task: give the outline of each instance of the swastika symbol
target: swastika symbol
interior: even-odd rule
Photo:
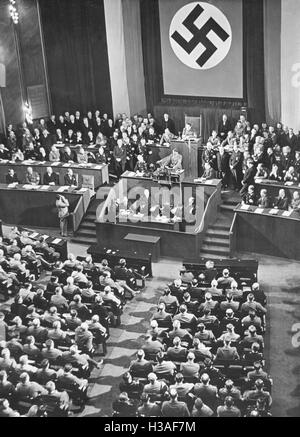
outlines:
[[[173,49],[177,57],[183,62],[192,68],[205,69],[211,68],[217,65],[226,57],[231,45],[232,36],[231,27],[225,15],[217,8],[210,4],[202,2],[194,2],[183,7],[177,12],[172,21],[170,29],[170,41]]]

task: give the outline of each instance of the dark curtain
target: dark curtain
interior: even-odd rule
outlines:
[[[40,0],[40,5],[50,86],[53,112],[58,114],[68,110],[73,112],[77,109],[84,112],[98,109],[102,112],[112,113],[112,101],[108,58],[103,0]]]
[[[264,121],[265,115],[264,90],[264,46],[263,23],[263,0],[243,0],[244,52],[244,85],[245,101],[235,101],[228,99],[211,99],[191,98],[176,96],[164,96],[161,53],[159,10],[159,0],[141,0],[141,13],[142,35],[146,98],[148,110],[152,111],[154,107],[159,117],[162,112],[168,110],[179,117],[180,110],[182,115],[178,121],[183,122],[184,112],[192,111],[192,115],[202,112],[207,117],[209,113],[209,118],[204,120],[204,138],[207,133],[216,128],[216,119],[220,112],[225,112],[234,118],[242,106],[249,105],[248,117],[251,122]]]
[[[244,40],[245,62],[245,68],[244,75],[246,83],[247,101],[251,120],[253,123],[257,122],[259,123],[265,121],[265,87],[264,83],[265,79],[264,68],[264,23],[263,0],[243,0]]]
[[[163,80],[162,67],[161,48],[159,16],[159,0],[141,0],[140,9],[141,13],[142,42],[144,67],[146,102],[148,111],[153,112],[155,105],[161,100],[163,93]]]

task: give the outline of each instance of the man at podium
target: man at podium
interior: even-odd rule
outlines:
[[[167,156],[161,160],[157,161],[157,163],[161,168],[165,168],[167,167],[171,169],[173,171],[181,171],[182,169],[182,154],[181,156],[175,148],[169,156]]]

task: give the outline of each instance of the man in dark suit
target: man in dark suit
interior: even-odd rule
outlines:
[[[214,150],[213,151],[213,147],[212,143],[208,142],[202,153],[202,167],[204,172],[205,165],[206,163],[210,163],[211,167],[214,169],[216,169],[216,154]]]
[[[230,170],[229,165],[229,161],[230,155],[229,157],[228,151],[227,153],[222,145],[221,145],[216,155],[216,159],[217,167],[218,177],[222,179],[222,184],[223,188],[227,188],[229,183],[229,176]]]
[[[169,393],[170,397],[170,401],[166,401],[162,403],[162,417],[189,417],[190,415],[188,408],[185,402],[179,402],[178,399],[178,395],[176,389],[172,388]]]
[[[285,141],[286,145],[288,145],[291,149],[292,153],[294,153],[296,149],[298,144],[297,137],[294,133],[293,129],[289,127],[287,135],[286,133],[285,136]]]
[[[41,140],[40,139],[42,147],[45,149],[47,158],[49,157],[49,154],[51,149],[52,143],[52,139],[50,134],[46,129],[42,131]]]
[[[231,172],[233,176],[233,180],[234,188],[235,190],[239,190],[241,185],[242,175],[242,157],[243,159],[242,153],[239,149],[238,145],[234,145],[232,154],[231,154],[229,162]]]
[[[242,182],[243,187],[242,188],[240,192],[240,193],[242,196],[248,191],[248,187],[255,184],[255,179],[256,171],[253,160],[250,160],[250,158],[247,162],[247,168],[244,175]]]
[[[239,359],[239,355],[238,355],[236,347],[232,347],[230,341],[225,339],[224,342],[224,346],[217,349],[216,358],[216,360],[225,361],[231,361]]]
[[[274,208],[282,210],[287,210],[288,208],[288,199],[286,196],[285,190],[284,189],[280,189],[278,197],[275,198],[274,204]]]
[[[74,132],[72,129],[68,129],[67,135],[65,136],[64,141],[66,144],[70,145],[74,145],[76,144],[76,140]]]
[[[17,183],[19,183],[18,178],[13,169],[9,169],[8,172],[8,174],[6,176],[6,184]]]
[[[292,149],[288,146],[287,146],[282,149],[281,166],[282,170],[284,174],[285,175],[288,170],[293,164],[293,156],[291,150]]]
[[[70,116],[70,119],[68,123],[68,130],[73,130],[71,131],[76,132],[77,124],[75,118],[75,117],[72,113]]]
[[[56,131],[58,127],[56,120],[56,119],[55,115],[51,115],[50,118],[50,119],[47,123],[47,129],[53,137],[54,134],[55,136]]]
[[[223,140],[224,140],[231,129],[231,127],[230,123],[226,114],[223,114],[222,116],[222,120],[219,122],[218,127],[218,134],[222,141]]]
[[[61,162],[65,163],[72,162],[77,162],[77,160],[76,153],[67,146],[65,146],[63,150],[61,152]]]
[[[44,176],[43,181],[44,185],[59,185],[58,180],[57,174],[52,171],[54,170],[50,167],[47,167],[47,170]]]
[[[127,155],[126,147],[123,143],[123,139],[119,139],[117,140],[117,144],[114,148],[113,151],[113,155],[115,163],[115,171],[118,179],[125,170],[125,167]]]
[[[68,169],[67,172],[67,173],[64,178],[64,185],[69,186],[77,186],[77,181],[72,169]]]
[[[176,130],[174,121],[171,119],[167,113],[165,113],[163,117],[162,123],[161,124],[162,132],[165,132],[165,129],[169,129],[169,130],[172,134],[176,135]]]
[[[53,137],[54,139],[55,144],[63,144],[65,139],[65,137],[61,130],[61,129],[57,128],[55,133]]]

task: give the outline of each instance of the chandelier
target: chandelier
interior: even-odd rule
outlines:
[[[16,0],[9,0],[10,5],[9,6],[9,12],[12,20],[14,24],[18,24],[19,22],[19,16],[18,9],[16,4]]]

